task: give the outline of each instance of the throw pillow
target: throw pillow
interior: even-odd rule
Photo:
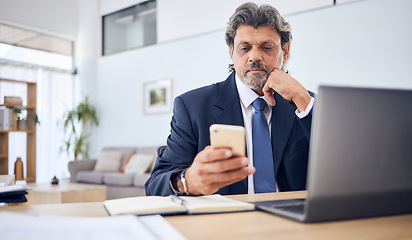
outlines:
[[[126,166],[129,162],[131,158],[136,154],[133,153],[129,155],[122,165],[120,171],[122,173],[126,172],[125,171]]]
[[[130,160],[126,166],[125,169],[124,173],[129,174],[144,174],[146,171],[151,165],[154,160],[155,156],[152,154],[143,154],[135,153],[130,159]]]
[[[122,151],[110,150],[105,150],[100,152],[95,166],[94,171],[119,171],[121,163],[121,158],[123,154],[123,152]]]

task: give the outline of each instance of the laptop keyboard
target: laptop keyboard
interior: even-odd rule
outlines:
[[[284,206],[272,206],[275,208],[283,210],[290,212],[299,214],[303,214],[304,212],[304,204],[300,203],[302,204],[296,204]]]
[[[284,210],[285,211],[298,214],[303,214],[304,212],[305,203],[305,199],[292,199],[288,200],[276,200],[272,201],[256,202],[257,206],[265,206],[274,209]]]

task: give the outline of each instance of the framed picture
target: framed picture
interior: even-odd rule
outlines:
[[[167,113],[171,112],[172,106],[172,79],[161,79],[144,83],[144,114],[152,114]]]

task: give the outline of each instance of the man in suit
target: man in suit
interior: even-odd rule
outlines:
[[[145,185],[147,195],[159,195],[182,194],[204,195],[216,193],[223,194],[240,194],[262,192],[305,190],[313,101],[313,94],[307,91],[300,83],[285,72],[284,67],[289,55],[291,36],[290,27],[276,9],[268,5],[257,6],[253,3],[246,3],[237,8],[227,24],[226,41],[229,47],[233,65],[228,66],[233,71],[225,81],[201,88],[193,90],[176,97],[174,104],[174,112],[171,123],[171,133],[168,138],[166,148],[158,157],[150,178]],[[215,148],[210,147],[209,128],[214,123],[245,126],[246,131],[247,157],[234,156],[229,148]],[[254,104],[256,99],[264,99],[262,114],[266,126],[268,147],[257,150],[261,145],[256,143],[252,121],[257,110]],[[257,176],[269,177],[269,190],[257,190],[262,186]],[[264,163],[271,167],[261,167],[262,158],[255,154],[268,151],[270,159]]]

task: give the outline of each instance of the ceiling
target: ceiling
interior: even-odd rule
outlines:
[[[33,49],[49,52],[72,56],[72,47],[73,49],[72,41],[65,39],[46,34],[24,29],[4,24],[0,24],[0,42],[11,45]]]

